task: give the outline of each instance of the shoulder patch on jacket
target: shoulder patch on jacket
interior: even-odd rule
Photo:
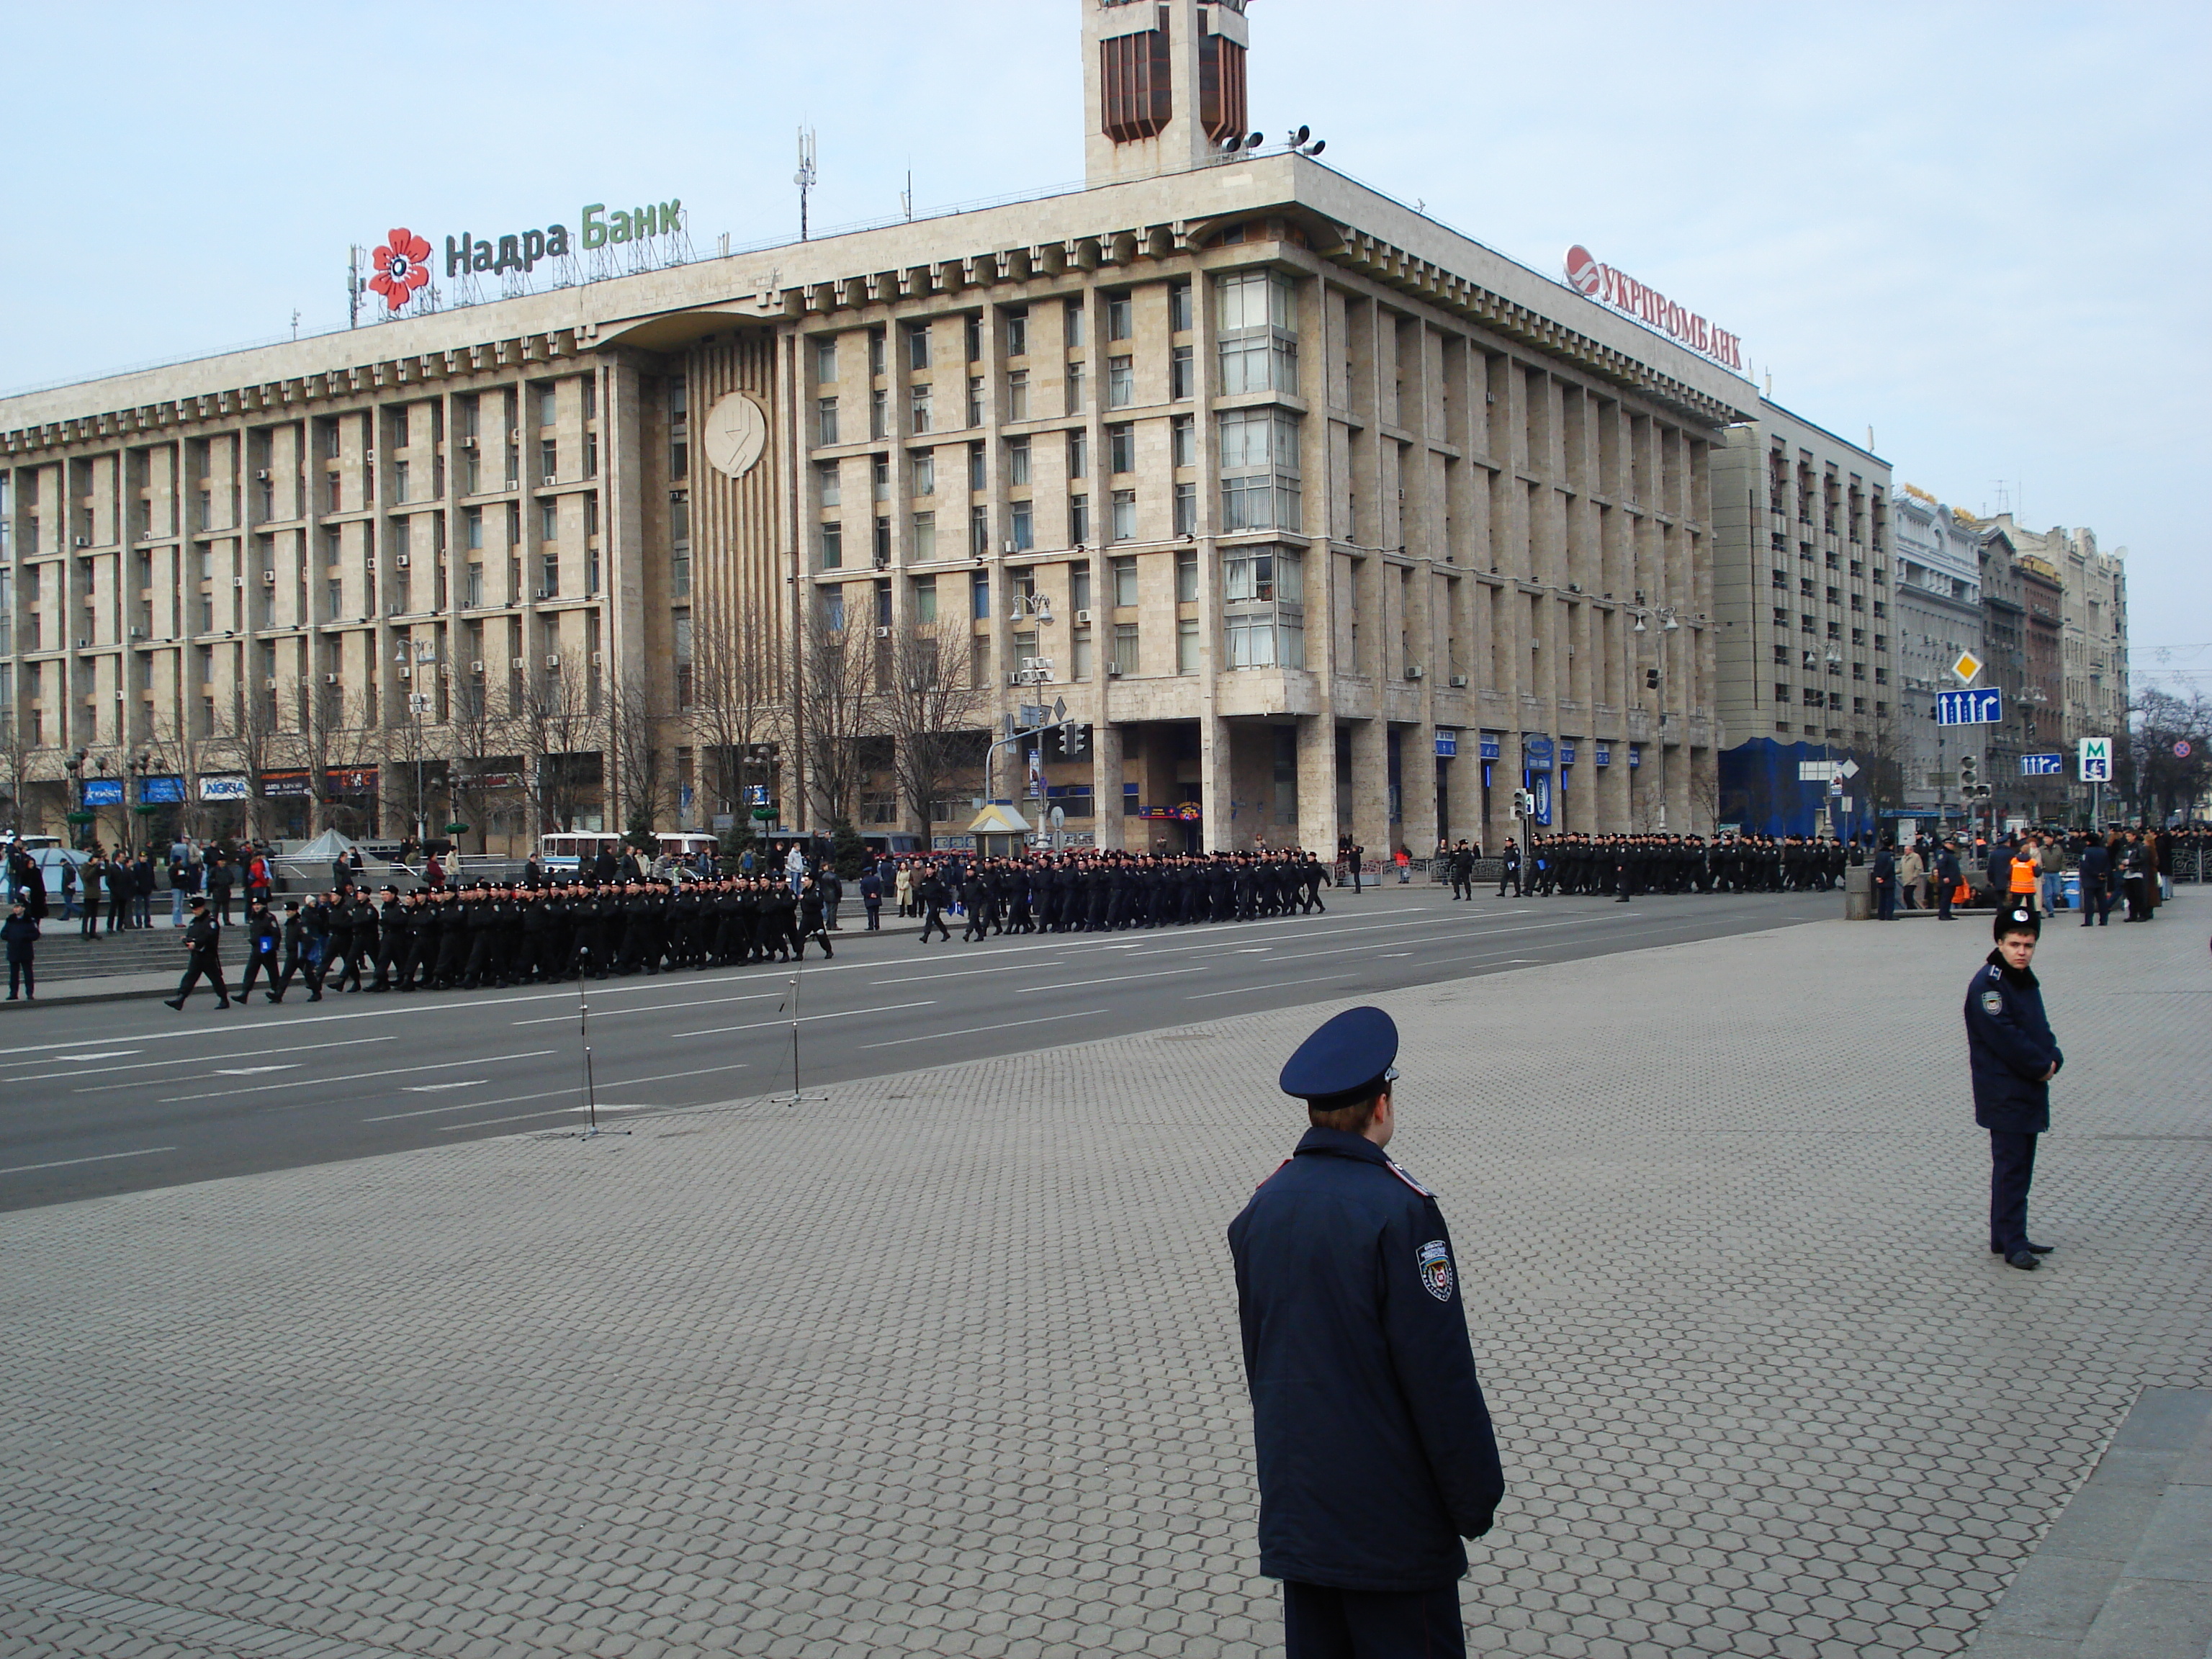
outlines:
[[[1990,1015],[1996,1016],[2002,1012],[2004,1001],[2001,994],[1994,990],[1986,990],[1981,994],[1980,1001],[1984,1011]]]
[[[1440,1239],[1422,1244],[1417,1250],[1417,1267],[1425,1287],[1438,1301],[1449,1303],[1454,1289],[1454,1273],[1447,1245]]]
[[[1394,1175],[1414,1191],[1425,1198],[1431,1198],[1434,1196],[1431,1191],[1410,1175],[1403,1167],[1390,1160],[1386,1160],[1386,1165]]]

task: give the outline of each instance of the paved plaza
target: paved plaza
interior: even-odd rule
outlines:
[[[1273,1078],[1324,1003],[854,1083],[793,1108],[757,1101],[631,1121],[632,1133],[586,1143],[536,1133],[21,1211],[0,1218],[0,1654],[516,1655],[1259,1655],[1279,1645],[1276,1587],[1256,1576],[1249,1428],[1223,1228],[1303,1127]],[[1987,925],[1817,923],[1407,988],[1383,998],[1404,1029],[1399,1154],[1449,1216],[1510,1491],[1462,1592],[1474,1650],[1607,1659],[1701,1654],[1863,1659],[1963,1652],[2146,1389],[2212,1387],[2212,1010],[2203,900],[2185,896],[2150,927],[2052,930],[2038,965],[2068,1062],[2038,1176],[2033,1231],[2060,1248],[2041,1273],[2010,1271],[1985,1253],[1986,1144],[1971,1127],[1959,1008]]]

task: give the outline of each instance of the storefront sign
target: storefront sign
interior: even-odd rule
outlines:
[[[121,779],[90,779],[84,781],[82,787],[82,802],[87,808],[124,805],[124,787]]]
[[[198,778],[198,799],[204,802],[240,800],[248,799],[250,794],[249,781],[242,775],[211,775]]]
[[[1610,749],[1608,744],[1602,742],[1594,744],[1594,763],[1598,767],[1607,767],[1610,763]]]
[[[312,794],[309,774],[303,770],[261,773],[259,779],[261,793],[264,798],[279,799],[307,797]]]
[[[1172,805],[1144,807],[1135,815],[1145,818],[1190,822],[1202,821],[1202,805],[1198,802],[1186,802]]]
[[[1486,732],[1480,734],[1480,758],[1487,761],[1495,761],[1501,758],[1501,737],[1498,733]]]
[[[1554,747],[1553,740],[1546,735],[1532,735],[1522,738],[1522,761],[1524,768],[1531,771],[1549,771],[1553,763]]]
[[[326,782],[330,792],[335,794],[373,794],[378,792],[380,775],[376,767],[356,769],[333,769],[326,773]]]
[[[1578,292],[1621,313],[1638,319],[1692,349],[1740,374],[1745,373],[1741,338],[1722,330],[1616,269],[1596,260],[1585,248],[1577,244],[1568,250],[1565,264],[1568,281]]]
[[[1437,757],[1454,758],[1457,754],[1458,734],[1456,731],[1439,729],[1435,732],[1435,751]]]
[[[149,804],[180,804],[185,799],[182,778],[173,775],[148,776],[141,781],[140,801]]]

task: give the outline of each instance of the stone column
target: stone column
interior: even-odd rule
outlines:
[[[1094,810],[1093,830],[1095,843],[1102,848],[1118,849],[1124,846],[1123,793],[1123,738],[1121,726],[1103,721],[1092,726]]]
[[[1333,854],[1337,836],[1338,793],[1334,743],[1335,724],[1333,716],[1324,714],[1299,719],[1297,728],[1298,837],[1300,844],[1326,862]]]
[[[1389,777],[1386,720],[1380,717],[1350,723],[1352,772],[1352,833],[1355,841],[1365,847],[1369,858],[1387,860],[1391,848],[1388,792]]]
[[[1401,840],[1416,859],[1433,854],[1437,834],[1435,744],[1432,726],[1425,723],[1400,728],[1401,788],[1403,797]]]
[[[1209,714],[1199,720],[1202,823],[1205,847],[1209,850],[1230,850],[1235,846],[1231,803],[1234,797],[1231,729],[1227,720]]]

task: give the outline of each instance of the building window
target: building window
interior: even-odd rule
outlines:
[[[1116,409],[1127,407],[1134,402],[1133,358],[1127,356],[1109,357],[1108,363],[1108,407]]]
[[[823,446],[834,446],[839,442],[838,400],[834,397],[818,398],[817,404],[817,444]]]
[[[1111,537],[1115,541],[1133,539],[1137,533],[1137,516],[1136,493],[1133,489],[1118,489],[1111,493]]]
[[[1026,369],[1009,370],[1006,378],[1006,419],[1011,422],[1026,421],[1030,418],[1029,376]]]
[[[1065,413],[1071,416],[1082,414],[1086,409],[1086,383],[1085,365],[1079,361],[1066,365],[1065,378]]]
[[[1303,603],[1302,556],[1294,551],[1279,549],[1258,549],[1235,552],[1224,558],[1224,599],[1226,603],[1258,602]]]
[[[1067,476],[1072,480],[1087,477],[1087,434],[1081,430],[1073,430],[1067,434]]]
[[[1130,338],[1133,331],[1132,300],[1127,293],[1107,295],[1105,301],[1108,340],[1114,341]]]
[[[1173,534],[1187,536],[1196,534],[1198,497],[1197,486],[1194,482],[1176,483],[1173,487]]]
[[[1010,503],[1010,525],[1011,538],[1015,550],[1024,551],[1030,550],[1034,544],[1032,503],[1025,499]]]
[[[1170,392],[1171,400],[1180,401],[1192,398],[1194,395],[1194,347],[1188,345],[1172,347],[1170,358]]]
[[[908,325],[905,331],[908,368],[914,371],[926,370],[931,367],[929,325],[926,323]]]
[[[1301,529],[1301,487],[1297,474],[1298,428],[1295,418],[1268,409],[1226,413],[1220,417],[1223,531],[1276,528]]]
[[[550,599],[560,594],[560,567],[557,554],[547,553],[541,556],[541,597]]]
[[[1200,668],[1200,625],[1196,617],[1179,618],[1177,624],[1177,673],[1183,675],[1196,674]]]
[[[966,402],[965,425],[971,429],[984,425],[984,401],[985,382],[983,376],[972,376],[969,379]]]
[[[1091,538],[1090,510],[1088,495],[1077,494],[1069,498],[1069,538],[1072,544],[1078,546],[1087,545]]]
[[[910,494],[916,495],[933,495],[935,489],[934,453],[922,453],[912,457],[910,460]]]
[[[869,369],[872,376],[883,376],[886,372],[886,337],[884,330],[878,326],[870,328],[867,332],[869,356]]]
[[[1031,481],[1031,445],[1030,438],[1023,437],[1007,441],[1008,483],[1012,486],[1028,486]]]
[[[980,492],[986,489],[986,471],[984,447],[980,443],[969,446],[968,456],[968,488],[972,492]]]
[[[918,624],[933,624],[938,620],[938,592],[937,580],[934,575],[915,578],[911,586],[912,610],[914,620]]]
[[[1191,283],[1188,279],[1170,283],[1169,289],[1169,313],[1170,331],[1176,333],[1188,331],[1194,326]]]
[[[1195,550],[1179,550],[1176,556],[1176,596],[1178,603],[1196,603],[1199,598],[1197,554]]]
[[[881,439],[887,434],[889,426],[888,408],[888,392],[881,387],[871,391],[869,404],[869,428],[871,439]]]
[[[889,565],[891,550],[890,520],[886,516],[878,516],[874,520],[872,528],[872,562],[876,569],[886,568]]]
[[[688,549],[678,548],[671,556],[671,588],[672,598],[688,598],[690,592],[691,557]],[[592,589],[596,592],[597,581],[595,575],[591,583]]]
[[[970,509],[970,555],[977,558],[987,557],[990,551],[990,540],[988,507],[977,504]]]
[[[877,502],[887,501],[890,496],[890,458],[886,454],[878,454],[871,459],[872,499]]]
[[[933,512],[920,512],[913,514],[910,527],[911,557],[917,562],[927,562],[936,558],[934,535],[936,514]]]
[[[1137,605],[1137,562],[1134,556],[1121,556],[1112,559],[1109,565],[1114,605],[1117,607],[1130,607]]]
[[[820,568],[835,569],[842,568],[842,524],[830,520],[820,526]]]
[[[1025,356],[1028,352],[1027,328],[1029,319],[1026,308],[1010,308],[1004,313],[1006,355],[1010,357]]]
[[[837,378],[836,341],[835,336],[817,337],[813,343],[814,379],[817,384],[834,383]]]
[[[933,388],[927,385],[918,385],[910,389],[910,430],[917,434],[925,434],[932,431],[933,412]]]
[[[1067,349],[1080,349],[1085,343],[1085,303],[1079,298],[1073,298],[1063,302],[1063,345]]]
[[[970,314],[964,319],[963,335],[964,361],[972,363],[982,359],[982,319],[980,314]]]
[[[1093,605],[1091,568],[1089,561],[1079,561],[1069,566],[1070,605],[1073,610],[1087,610]]]
[[[1227,665],[1231,670],[1273,666],[1304,667],[1303,624],[1299,619],[1276,611],[1228,615],[1224,624]]]
[[[1093,678],[1093,630],[1088,627],[1078,626],[1070,632],[1071,678],[1079,682],[1087,682]]]
[[[1292,291],[1289,278],[1276,273],[1255,270],[1223,276],[1218,285],[1221,389],[1224,395],[1272,389],[1296,395],[1297,389],[1296,331],[1292,316]]]
[[[1134,471],[1134,425],[1124,423],[1107,428],[1109,471],[1113,474],[1125,474]]]
[[[1138,625],[1133,622],[1115,624],[1114,632],[1113,655],[1110,660],[1110,672],[1118,675],[1135,675],[1139,669],[1139,643]]]
[[[971,592],[970,616],[973,620],[988,621],[991,618],[990,579],[988,571],[971,572],[970,585]]]
[[[1175,416],[1171,422],[1172,465],[1178,468],[1193,467],[1196,465],[1194,416]]]
[[[816,470],[819,504],[823,507],[834,507],[841,504],[841,475],[838,463],[832,462],[821,465]]]

